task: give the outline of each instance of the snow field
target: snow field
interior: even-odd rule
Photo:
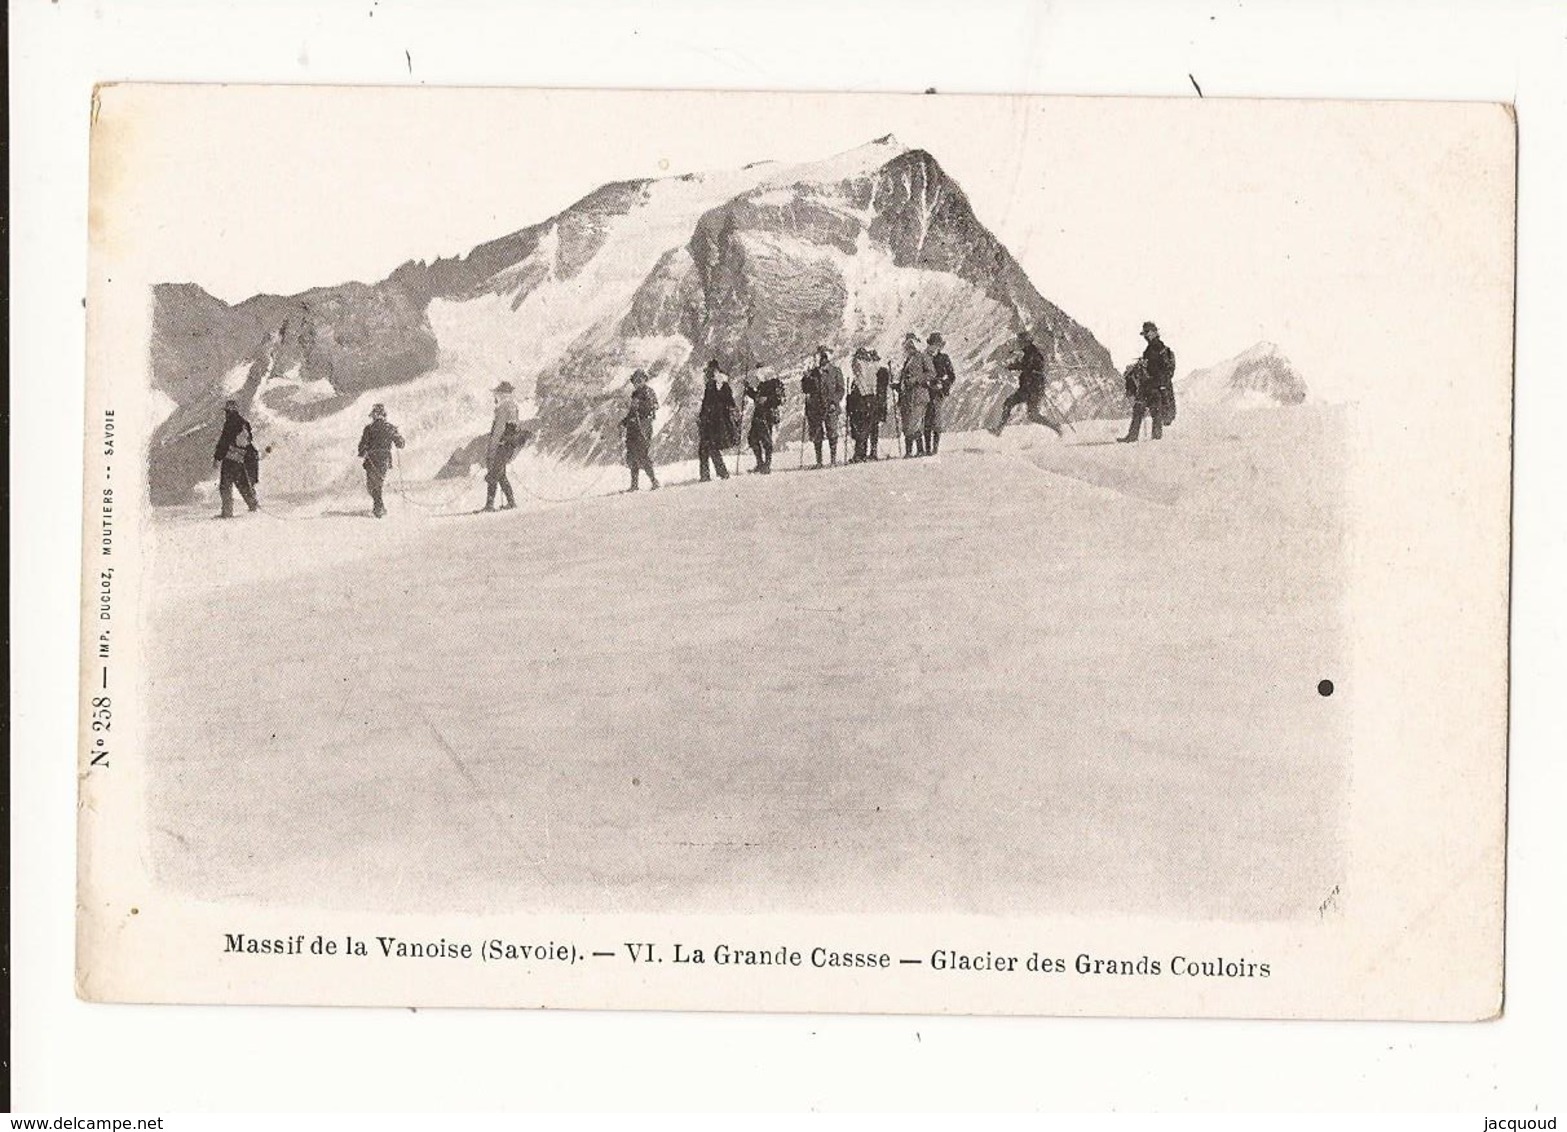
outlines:
[[[795,452],[779,450],[776,475],[694,485],[694,468],[660,468],[665,491],[612,496],[624,468],[561,471],[559,487],[586,485],[579,500],[478,517],[406,506],[379,523],[321,501],[319,513],[217,524],[171,513],[157,519],[149,673],[152,858],[164,883],[200,896],[366,908],[1093,911],[1251,919],[1310,915],[1336,876],[1345,727],[1314,685],[1340,662],[1342,420],[1323,410],[1183,418],[1160,444],[1114,445],[1115,421],[1083,425],[1062,442],[1035,426],[945,437],[941,457],[795,473]],[[543,470],[514,467],[513,480],[544,484]]]

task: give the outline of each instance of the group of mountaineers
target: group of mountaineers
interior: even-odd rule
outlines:
[[[879,436],[891,413],[902,437],[904,458],[937,455],[946,422],[946,403],[958,378],[941,333],[931,333],[922,348],[918,336],[909,332],[903,340],[904,356],[895,375],[875,351],[861,346],[852,352],[848,384],[826,345],[819,348],[801,380],[805,437],[813,446],[816,466],[839,462],[839,444],[845,422],[853,454],[844,447],[847,464],[879,460]],[[729,478],[724,452],[739,445],[743,402],[753,402],[745,439],[754,457],[753,474],[772,472],[775,439],[787,395],[782,379],[763,376],[761,364],[742,378],[741,400],[737,402],[729,378],[716,359],[707,362],[697,424],[699,479]],[[1147,345],[1141,357],[1124,371],[1127,395],[1133,404],[1131,424],[1122,442],[1137,441],[1146,416],[1156,441],[1174,417],[1174,357],[1153,322],[1144,322],[1141,333]],[[233,492],[237,489],[251,511],[258,510],[259,457],[250,425],[230,399],[214,454],[223,519],[233,517]],[[506,468],[527,440],[512,384],[504,380],[494,388],[495,409],[485,448],[486,511],[496,510],[497,492],[504,498],[500,511],[517,506]],[[1016,407],[1027,406],[1026,419],[1061,434],[1064,417],[1046,395],[1046,360],[1026,329],[1017,335],[1017,353],[1006,365],[1018,374],[1018,387],[1005,401],[990,431],[999,437]],[[637,491],[644,472],[652,489],[660,487],[651,456],[659,400],[644,370],[632,373],[629,407],[621,420],[631,491]],[[374,405],[357,447],[375,517],[385,516],[384,486],[393,461],[392,451],[406,443],[381,403]]]

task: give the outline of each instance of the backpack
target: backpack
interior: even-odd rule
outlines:
[[[1140,359],[1130,364],[1124,372],[1126,398],[1134,399],[1138,397],[1141,384],[1146,375],[1146,366]]]
[[[252,446],[248,428],[240,428],[231,441],[225,459],[237,462],[244,463],[250,458],[248,450]]]

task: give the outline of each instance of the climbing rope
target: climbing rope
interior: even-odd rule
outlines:
[[[471,483],[465,478],[460,480],[457,489],[438,502],[429,503],[416,499],[408,494],[407,485],[403,474],[402,461],[396,457],[395,462],[396,475],[395,492],[405,501],[426,511],[437,512],[443,511],[459,498],[471,489]]]
[[[254,511],[276,520],[292,522],[303,521],[319,517],[319,514],[303,514],[304,507],[298,512],[290,514],[274,510],[270,507],[259,502],[259,497]],[[254,493],[259,485],[251,482],[249,486]],[[267,454],[271,452],[271,446],[264,450]]]
[[[547,495],[532,488],[525,478],[519,477],[513,485],[534,499],[546,503],[557,504],[577,501],[602,487],[608,474],[616,466],[607,464],[596,477],[577,492],[560,496]],[[429,503],[419,500],[408,494],[408,486],[403,475],[402,461],[396,457],[396,493],[408,503],[429,511],[442,511],[475,486],[475,482],[465,478],[456,490],[438,502]]]
[[[303,513],[305,509],[301,508],[299,512],[292,514],[287,514],[258,503],[256,512],[276,520],[291,522],[307,521],[319,518],[319,513]]]
[[[553,504],[573,502],[583,498],[603,485],[609,472],[614,471],[619,465],[603,465],[599,474],[579,492],[563,496],[549,496],[533,490],[525,480],[520,478],[515,485],[536,500]]]

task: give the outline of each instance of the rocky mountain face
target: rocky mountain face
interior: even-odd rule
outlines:
[[[1190,372],[1177,385],[1177,397],[1197,403],[1240,408],[1300,404],[1307,399],[1307,388],[1304,380],[1274,343],[1261,342],[1242,353],[1208,368]]]
[[[154,503],[183,502],[211,472],[211,451],[223,399],[238,398],[270,452],[262,477],[274,492],[327,488],[357,477],[354,447],[371,403],[382,400],[410,443],[403,455],[407,477],[466,473],[489,423],[491,387],[502,378],[514,383],[540,450],[572,461],[619,460],[620,428],[633,368],[646,368],[661,402],[653,454],[660,461],[692,456],[703,366],[712,357],[729,373],[783,377],[790,394],[781,433],[796,436],[802,424],[799,379],[818,346],[826,345],[849,379],[849,357],[858,345],[876,349],[896,372],[903,334],[942,331],[959,377],[949,407],[953,431],[987,424],[1016,382],[1006,367],[1019,329],[1030,329],[1048,361],[1050,401],[1071,418],[1124,413],[1122,381],[1095,337],[1040,295],[1007,250],[975,217],[964,194],[928,153],[906,148],[889,137],[826,160],[797,166],[764,163],[737,170],[605,185],[547,221],[476,248],[464,257],[406,264],[377,284],[350,283],[286,297],[262,295],[231,306],[190,284],[159,285],[154,294],[152,381],[167,412],[150,445],[149,468]]]

